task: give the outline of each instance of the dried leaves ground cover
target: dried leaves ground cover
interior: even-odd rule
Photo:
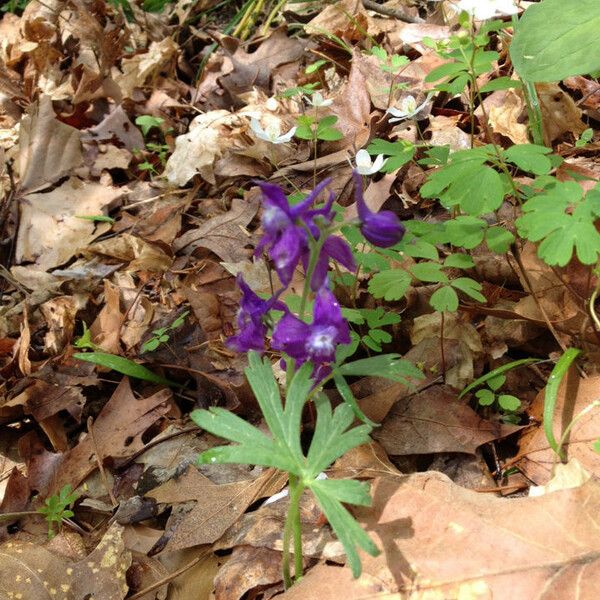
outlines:
[[[469,30],[453,2],[333,2],[327,5],[255,2],[251,11],[233,2],[107,3],[95,0],[4,2],[0,31],[0,598],[127,599],[412,598],[595,598],[600,584],[598,528],[600,322],[596,313],[598,236],[598,82],[584,71],[565,71],[554,79],[536,73],[535,59],[544,39],[517,40],[535,61],[521,68],[531,80],[516,84],[509,48],[515,32],[508,16],[503,27]],[[264,217],[258,180],[279,184],[289,193],[308,192],[328,176],[338,215],[354,220],[364,211],[391,211],[405,223],[404,245],[395,253],[377,251],[345,232],[358,266],[352,274],[341,266],[331,277],[355,342],[356,359],[386,352],[400,353],[424,374],[413,386],[376,377],[355,377],[348,382],[359,411],[378,424],[370,442],[350,451],[326,471],[329,479],[355,478],[370,483],[373,503],[351,510],[382,552],[375,558],[361,552],[363,574],[353,580],[343,548],[312,497],[300,501],[304,579],[286,591],[281,578],[282,536],[288,503],[286,475],[272,468],[196,463],[199,454],[222,443],[190,420],[193,409],[226,408],[267,431],[243,371],[248,360],[225,343],[237,331],[238,273],[255,293],[270,294],[281,269],[255,257]],[[564,455],[561,466],[542,426],[552,365],[568,347],[584,350],[555,390],[552,429]],[[457,49],[468,36],[484,35],[481,64],[469,66]],[[297,268],[280,299],[293,307],[301,302],[304,270]],[[353,165],[365,176],[364,209],[355,203]],[[309,444],[316,420],[311,405],[303,418],[303,443]],[[283,384],[277,351],[266,352]],[[539,103],[537,129],[530,108],[532,93]],[[348,399],[326,387],[334,405]],[[592,52],[581,38],[581,64]],[[490,10],[487,0],[472,10]],[[383,226],[370,235],[385,238]]]

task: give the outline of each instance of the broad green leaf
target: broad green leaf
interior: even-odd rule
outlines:
[[[425,282],[444,283],[448,283],[448,276],[442,271],[442,267],[439,263],[427,262],[412,265],[410,268],[411,273],[418,279]]]
[[[465,294],[474,299],[480,302],[487,302],[486,298],[481,293],[482,285],[470,278],[464,277],[460,277],[462,278],[457,278],[451,281],[452,287],[461,291]]]
[[[506,375],[500,374],[492,378],[487,381],[487,385],[491,390],[496,391],[502,387],[506,381]]]
[[[539,359],[533,358],[526,359],[520,359],[501,366],[480,377],[463,389],[459,395],[459,399],[475,388],[512,369],[539,362]]]
[[[182,387],[182,386],[156,374],[145,367],[126,358],[108,353],[100,352],[91,352],[89,353],[74,353],[73,358],[98,365],[118,372],[131,377],[159,384],[170,386]]]
[[[532,173],[536,175],[544,175],[550,172],[552,168],[552,163],[549,157],[545,156],[553,151],[548,147],[532,144],[520,144],[512,146],[504,152],[506,159],[524,171]]]
[[[484,220],[476,217],[468,216],[459,216],[446,222],[446,232],[448,237],[448,241],[454,246],[468,249],[472,249],[476,247],[483,241],[487,224]]]
[[[365,316],[367,324],[369,328],[378,328],[399,323],[401,321],[401,317],[397,314],[388,310],[387,312],[382,306],[375,309],[360,309],[363,315]]]
[[[311,483],[310,487],[333,530],[345,549],[349,565],[354,577],[359,577],[361,573],[361,567],[360,558],[356,550],[357,546],[372,556],[377,556],[380,552],[375,544],[347,510],[340,502],[354,503],[352,499],[365,500],[367,493],[357,489],[357,485],[366,487],[366,484],[354,481],[340,480],[316,480]]]
[[[503,254],[507,252],[514,240],[514,235],[509,231],[500,226],[495,226],[487,229],[485,233],[485,240],[490,250],[499,254]]]
[[[466,269],[473,268],[475,264],[472,258],[465,254],[456,253],[448,256],[444,261],[444,267],[450,267],[455,268]]]
[[[475,395],[478,399],[478,403],[482,406],[490,406],[494,403],[495,399],[495,395],[491,390],[487,389],[482,389],[477,391]]]
[[[587,74],[600,70],[600,55],[597,44],[597,38],[600,27],[600,3],[596,0],[545,0],[541,3],[530,5],[518,23],[510,48],[510,53],[513,65],[521,78],[529,82],[560,81],[570,76]]]
[[[405,141],[390,142],[376,137],[367,148],[367,151],[372,155],[377,155],[382,154],[388,157],[387,161],[382,169],[382,172],[390,173],[399,169],[405,164],[414,158],[415,147],[412,143]]]
[[[458,296],[452,287],[448,285],[440,288],[433,293],[430,299],[430,304],[437,312],[454,312],[458,309],[459,301]]]
[[[498,395],[498,403],[500,407],[504,410],[509,411],[515,411],[519,409],[521,405],[520,400],[516,397],[512,395],[504,394]]]
[[[407,384],[409,378],[420,379],[424,377],[421,371],[409,361],[402,359],[400,355],[396,354],[384,354],[354,361],[347,363],[336,368],[337,372],[345,376],[377,376]]]
[[[155,127],[160,128],[161,123],[164,123],[164,119],[160,117],[156,117],[151,115],[139,115],[135,120],[135,124],[141,128],[143,136],[146,137],[151,129]]]
[[[369,282],[368,288],[370,293],[376,298],[383,298],[388,301],[397,300],[403,298],[409,287],[411,282],[411,276],[404,270],[393,269],[376,273]]]

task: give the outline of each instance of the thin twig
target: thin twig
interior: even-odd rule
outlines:
[[[208,553],[206,551],[176,571],[164,577],[142,590],[129,597],[128,600],[138,600],[142,598],[147,594],[163,586],[193,567],[207,557]]]
[[[418,16],[414,17],[407,14],[402,10],[381,5],[372,0],[361,0],[364,8],[383,15],[392,17],[401,21],[408,23],[424,23],[425,21]]]

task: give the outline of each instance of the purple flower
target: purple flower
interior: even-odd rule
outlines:
[[[321,218],[327,225],[333,218],[334,214],[331,208],[335,197],[331,193],[327,202],[321,209],[315,209],[311,208],[316,199],[330,182],[329,178],[322,182],[301,202],[294,206],[290,205],[283,190],[278,186],[270,183],[258,182],[263,194],[263,215],[262,220],[263,236],[256,249],[256,255],[266,249],[275,266],[275,270],[284,285],[288,285],[299,262],[302,258],[308,256],[309,250],[309,232],[316,240],[320,234],[320,229],[317,221]]]
[[[350,271],[355,270],[356,266],[353,254],[348,244],[341,238],[334,236],[330,236],[324,243],[322,247],[311,278],[311,289],[315,291],[321,288],[326,280],[329,264],[329,260],[333,259]],[[307,269],[308,255],[303,257],[305,269]]]
[[[237,274],[237,283],[242,293],[237,320],[239,331],[237,335],[230,337],[227,341],[228,346],[240,352],[246,352],[250,350],[256,350],[260,352],[264,351],[264,342],[267,331],[267,327],[264,321],[265,316],[271,309],[282,310],[287,310],[284,304],[277,300],[277,295],[267,300],[262,299],[249,287],[240,274]]]
[[[316,372],[321,379],[327,372],[328,365],[335,360],[337,346],[341,344],[349,344],[351,340],[348,325],[342,316],[341,309],[334,295],[325,285],[319,291],[314,304],[313,321],[310,325],[289,313],[285,314],[275,327],[272,339],[272,347],[285,353],[296,360],[297,366],[309,360],[314,364]]]
[[[376,246],[385,248],[397,244],[402,238],[405,232],[405,228],[397,216],[391,211],[381,211],[377,213],[372,212],[365,203],[362,191],[362,179],[356,170],[353,174],[355,182],[355,196],[357,207],[358,216],[361,222],[360,227],[363,236],[370,242]]]

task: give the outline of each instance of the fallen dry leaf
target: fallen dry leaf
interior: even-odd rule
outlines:
[[[561,383],[554,412],[553,427],[555,439],[560,440],[565,429],[574,418],[593,403],[600,400],[600,377],[580,378],[576,371],[571,370]],[[556,455],[549,445],[542,427],[536,427],[524,433],[520,441],[520,449],[517,464],[526,476],[538,485],[546,484],[552,476],[554,467],[558,461]],[[600,438],[600,409],[594,409],[583,416],[573,427],[564,445],[565,454],[569,460],[576,459],[585,470],[596,476],[600,475],[600,454],[594,450],[594,442]],[[542,414],[545,394],[545,390],[541,390],[535,400],[530,410],[535,414]]]
[[[334,589],[342,589],[344,598],[386,597],[400,593],[408,600],[445,600],[449,598],[493,598],[497,600],[510,600],[516,598],[537,598],[548,600],[555,598],[594,598],[600,576],[600,541],[596,533],[597,514],[600,507],[600,486],[594,478],[579,488],[555,492],[536,498],[504,499],[463,489],[439,473],[432,472],[394,478],[379,478],[372,486],[373,506],[369,509],[356,509],[355,513],[383,552],[376,558],[362,555],[363,575],[353,582],[347,569],[321,566],[308,572],[300,583],[281,596],[283,600],[311,597],[337,599]]]
[[[250,238],[245,228],[256,215],[259,205],[259,192],[255,189],[245,195],[244,199],[234,198],[229,211],[211,218],[197,228],[183,234],[174,243],[174,250],[190,254],[198,247],[207,248],[213,252],[222,260],[228,262],[235,262],[248,258],[248,253],[244,248],[246,238],[250,243]]]
[[[383,422],[381,427],[375,430],[372,435],[385,449],[391,455],[431,454],[442,452],[457,452],[475,454],[476,449],[483,444],[506,436],[519,430],[519,427],[484,420],[463,401],[458,401],[456,392],[446,386],[438,385],[429,388],[417,394],[399,400],[394,406]]]
[[[56,600],[79,600],[85,598],[94,598],[94,600],[123,600],[129,590],[126,581],[126,573],[131,561],[130,553],[125,549],[122,538],[123,527],[115,523],[109,528],[96,548],[90,555],[77,562],[72,562],[41,546],[28,542],[10,541],[0,545],[0,589],[4,592],[2,597],[7,599]]]
[[[20,176],[20,192],[30,192],[46,186],[58,180],[71,172],[82,164],[83,158],[81,150],[80,132],[76,129],[57,120],[53,109],[51,100],[46,96],[41,96],[38,102],[31,105],[28,113],[22,120],[20,131],[18,169]]]
[[[79,444],[64,454],[58,464],[53,465],[55,470],[51,485],[51,490],[60,490],[67,482],[75,487],[97,468],[98,462],[110,457],[115,459],[129,457],[145,446],[141,436],[147,429],[170,410],[171,391],[164,389],[146,398],[137,398],[133,395],[128,378],[123,379],[94,422],[93,427],[93,437],[88,433]]]
[[[94,222],[80,217],[102,215],[122,194],[121,189],[92,182],[84,182],[76,178],[70,178],[55,190],[45,193],[31,193],[22,198],[22,210],[16,246],[16,259],[18,263],[35,262],[39,269],[44,270],[64,264],[96,238],[110,229],[110,224]]]
[[[169,552],[203,544],[209,544],[218,540],[229,527],[234,524],[252,503],[262,497],[267,497],[279,491],[288,479],[286,474],[269,469],[255,479],[226,484],[217,485],[193,467],[189,467],[185,474],[176,479],[172,479],[146,494],[160,503],[173,504],[192,501],[196,502],[194,507],[177,526],[174,532],[169,532],[169,539],[166,547]]]

